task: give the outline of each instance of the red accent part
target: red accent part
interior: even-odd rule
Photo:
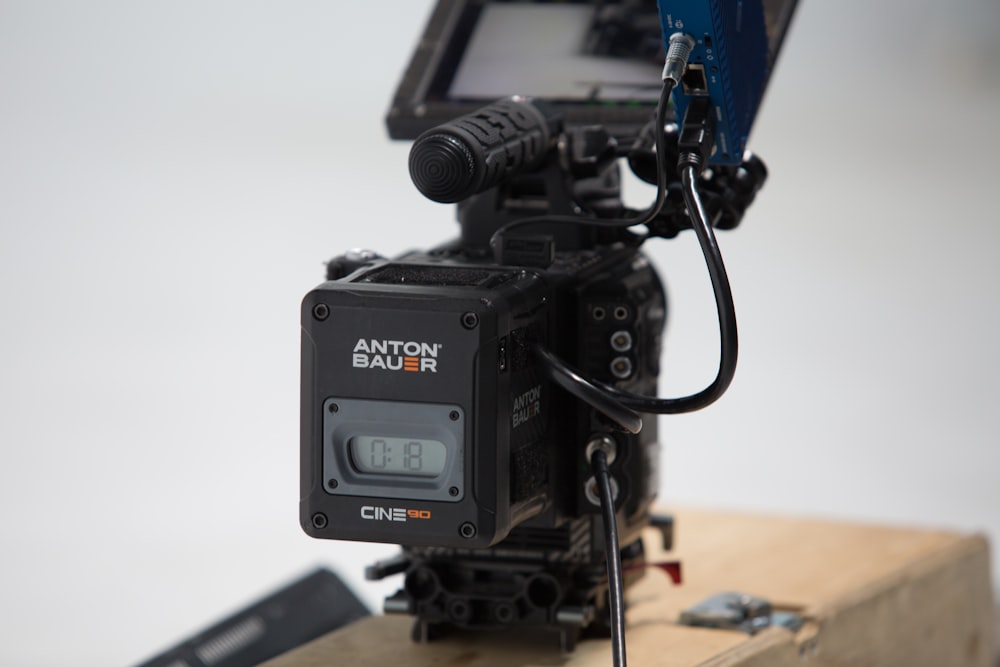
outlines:
[[[623,571],[629,571],[651,567],[659,569],[667,574],[675,585],[680,585],[682,582],[682,569],[680,561],[663,561],[659,562],[649,562],[633,564],[623,568]]]

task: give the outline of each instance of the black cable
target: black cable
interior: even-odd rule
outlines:
[[[698,179],[703,165],[710,155],[713,138],[709,105],[692,103],[685,117],[679,143],[683,150],[678,167],[687,212],[705,258],[715,298],[720,332],[720,354],[718,371],[714,380],[699,392],[679,398],[658,398],[629,393],[603,383],[588,381],[563,361],[545,351],[543,357],[547,373],[565,389],[606,414],[619,424],[625,425],[618,417],[625,415],[624,408],[631,408],[639,412],[659,414],[675,414],[695,411],[710,405],[725,393],[734,378],[738,355],[738,333],[734,302],[724,262],[710,221],[698,189]],[[662,161],[658,161],[658,196],[654,208],[662,207],[666,189],[666,177]],[[665,154],[666,134],[661,127],[657,140],[659,155]],[[664,91],[672,88],[668,79],[664,84]],[[511,225],[499,229],[498,234]]]
[[[609,396],[606,391],[596,386],[540,345],[535,345],[532,349],[550,380],[568,392],[604,415],[627,431],[634,434],[639,433],[642,427],[642,419],[636,412],[624,406],[620,402]]]
[[[681,169],[683,193],[687,209],[706,261],[715,297],[720,329],[720,358],[718,372],[712,383],[697,393],[677,398],[656,398],[629,393],[600,382],[592,383],[582,377],[565,362],[547,352],[544,357],[546,369],[550,377],[561,377],[560,385],[606,414],[610,414],[597,405],[611,406],[617,415],[624,408],[630,408],[641,413],[674,414],[696,411],[713,403],[727,390],[735,374],[738,356],[738,333],[734,302],[724,262],[697,187],[699,168],[696,164],[689,164]],[[604,393],[604,397],[598,397],[594,390]],[[604,399],[614,398],[614,406]],[[572,381],[576,386],[563,384]],[[585,391],[587,398],[581,396]]]
[[[599,449],[591,455],[591,466],[598,489],[605,532],[605,546],[609,589],[608,598],[611,626],[613,667],[626,667],[626,648],[624,638],[625,628],[623,578],[616,515],[610,473],[605,452]]]
[[[718,373],[712,383],[699,392],[685,397],[665,399],[631,394],[602,383],[601,387],[612,395],[623,405],[641,412],[660,414],[674,414],[694,411],[706,407],[715,401],[727,390],[734,376],[738,357],[738,334],[735,310],[731,289],[722,257],[714,233],[698,191],[697,180],[700,168],[695,164],[688,164],[681,169],[683,193],[688,212],[708,267],[716,302],[720,334],[720,357]]]
[[[506,233],[514,229],[526,226],[546,224],[586,225],[593,226],[617,228],[648,224],[656,219],[666,201],[667,175],[661,160],[657,160],[657,194],[653,204],[642,213],[630,218],[586,218],[570,215],[551,215],[531,217],[513,221],[502,226],[491,236],[489,244],[495,250],[500,247],[500,239]],[[658,157],[667,154],[666,134],[663,130],[666,124],[667,113],[670,105],[670,96],[674,87],[674,81],[667,79],[663,83],[656,111],[656,126],[659,130],[656,135],[656,146]]]

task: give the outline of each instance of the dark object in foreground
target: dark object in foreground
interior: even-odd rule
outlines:
[[[334,573],[326,569],[318,569],[144,663],[137,667],[251,667],[364,617],[371,613]]]

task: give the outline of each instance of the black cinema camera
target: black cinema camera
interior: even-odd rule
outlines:
[[[657,488],[656,418],[649,418],[639,433],[629,433],[550,382],[535,349],[544,349],[572,363],[585,375],[642,395],[655,396],[665,308],[662,284],[630,231],[561,225],[531,227],[530,235],[505,237],[503,257],[497,262],[487,243],[492,233],[523,210],[541,210],[578,200],[619,213],[615,157],[585,154],[604,134],[592,128],[568,134],[530,102],[509,99],[426,135],[411,151],[411,171],[424,192],[438,188],[437,197],[459,198],[463,176],[464,148],[477,148],[475,176],[509,158],[513,141],[526,174],[510,177],[502,164],[489,176],[498,185],[463,201],[463,238],[428,251],[410,253],[394,260],[351,254],[329,263],[329,279],[303,301],[303,526],[312,536],[404,544],[407,575],[402,596],[392,603],[429,621],[475,626],[528,622],[551,624],[594,607],[605,569],[596,486],[587,460],[594,448],[606,449],[617,491],[622,539],[631,558],[642,557],[638,531],[649,524],[649,506]],[[556,147],[557,136],[577,149]],[[492,134],[473,136],[486,123]]]
[[[633,93],[614,103],[510,97],[472,111],[469,97],[448,101],[432,90],[460,70],[461,56],[450,49],[463,29],[477,38],[467,21],[483,17],[487,2],[440,1],[389,116],[391,134],[416,139],[410,154],[410,175],[419,190],[434,201],[458,203],[459,239],[389,260],[367,251],[353,251],[328,262],[326,280],[304,298],[302,306],[301,476],[300,523],[312,537],[401,544],[401,555],[368,568],[370,579],[404,573],[402,590],[386,601],[385,610],[415,615],[415,638],[425,640],[447,627],[488,628],[524,624],[559,629],[565,649],[572,647],[582,629],[608,630],[608,561],[620,556],[628,581],[641,576],[644,559],[640,531],[657,524],[669,543],[670,521],[650,515],[658,484],[659,445],[655,410],[662,333],[668,311],[663,286],[640,247],[650,236],[671,237],[691,225],[677,164],[687,131],[674,125],[654,139],[670,113],[646,92],[637,104]],[[767,175],[762,162],[749,156],[740,166],[718,166],[698,177],[706,217],[718,228],[734,228]],[[656,153],[669,168],[661,177],[663,201],[644,216],[645,235],[634,230],[641,213],[622,204],[619,165],[624,157],[640,179],[658,182]],[[591,6],[587,3],[541,4],[555,11]],[[659,23],[634,20],[635,31],[659,31]],[[425,82],[419,105],[406,97]],[[439,59],[419,50],[436,46]],[[619,531],[610,539],[609,522]]]

